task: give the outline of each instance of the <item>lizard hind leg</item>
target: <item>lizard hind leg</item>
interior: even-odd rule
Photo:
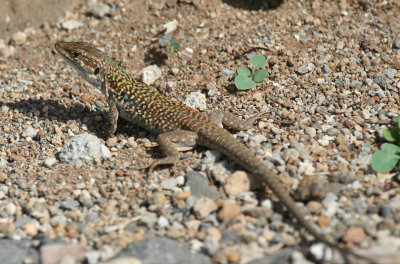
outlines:
[[[175,166],[176,162],[179,160],[180,156],[179,151],[185,151],[190,150],[196,146],[197,142],[197,135],[195,132],[184,130],[178,130],[174,131],[163,133],[158,136],[158,143],[162,153],[166,156],[160,159],[155,160],[146,166],[139,169],[144,169],[149,168],[149,175],[152,176],[153,171],[156,166],[163,165],[171,165]]]
[[[221,127],[224,126],[237,131],[241,131],[246,130],[251,128],[258,129],[253,125],[255,121],[259,120],[265,117],[266,113],[262,113],[258,115],[252,117],[245,120],[240,119],[240,118],[233,114],[229,112],[220,110],[213,110],[209,115],[210,119],[216,124]]]

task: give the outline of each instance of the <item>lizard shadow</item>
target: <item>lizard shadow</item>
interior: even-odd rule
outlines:
[[[78,102],[72,107],[68,107],[56,100],[50,99],[25,99],[17,102],[7,103],[3,104],[14,110],[22,112],[30,117],[36,116],[40,119],[46,119],[50,121],[56,120],[63,123],[66,123],[71,120],[76,120],[76,125],[79,127],[85,124],[90,132],[95,134],[101,138],[102,126],[98,124],[104,124],[104,120],[96,121],[96,116],[105,114],[102,110],[93,111],[86,109],[82,103]],[[118,127],[116,133],[120,133],[123,131],[129,136],[138,135],[133,131],[137,129],[128,129],[127,126],[132,126],[130,123],[120,118],[118,121]]]
[[[144,62],[148,63],[151,65],[155,64],[158,65],[165,65],[168,58],[168,55],[158,49],[159,48],[152,47],[145,53]]]

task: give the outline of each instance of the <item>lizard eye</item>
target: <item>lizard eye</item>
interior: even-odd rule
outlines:
[[[99,68],[98,67],[94,69],[94,75],[97,75],[99,72]]]
[[[79,55],[79,53],[77,52],[73,52],[72,54],[74,58],[77,58]]]

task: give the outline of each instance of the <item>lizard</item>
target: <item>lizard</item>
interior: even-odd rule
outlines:
[[[55,50],[89,83],[100,90],[105,97],[109,106],[109,110],[106,117],[109,128],[105,131],[105,135],[112,135],[116,131],[118,116],[157,135],[158,144],[165,157],[156,160],[150,164],[149,169],[150,173],[157,165],[174,165],[180,158],[179,151],[185,151],[200,145],[219,151],[240,165],[258,179],[260,183],[269,187],[279,200],[295,218],[298,224],[307,230],[317,240],[332,248],[358,256],[352,251],[339,246],[332,238],[319,232],[305,217],[288,192],[281,183],[278,175],[264,164],[255,154],[241,142],[233,137],[226,129],[222,128],[220,123],[235,130],[242,130],[252,126],[255,118],[244,121],[229,112],[216,113],[217,118],[212,118],[176,100],[171,99],[148,86],[141,81],[134,78],[114,60],[105,53],[94,46],[83,42],[67,42],[59,41],[55,43]]]

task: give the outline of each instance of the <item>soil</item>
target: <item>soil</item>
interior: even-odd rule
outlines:
[[[370,166],[371,155],[380,147],[382,130],[390,126],[399,112],[400,66],[400,1],[345,0],[335,1],[255,1],[183,0],[179,1],[103,1],[111,8],[108,13],[99,17],[94,15],[87,1],[74,1],[74,6],[57,22],[48,22],[39,27],[25,29],[26,39],[19,44],[9,35],[0,46],[0,156],[0,234],[3,238],[37,240],[48,238],[83,244],[103,254],[101,259],[108,260],[129,244],[152,235],[176,239],[191,245],[198,242],[203,253],[215,263],[248,263],[253,260],[267,258],[267,253],[284,253],[287,247],[312,261],[319,258],[307,254],[311,245],[316,245],[311,236],[296,225],[267,189],[253,188],[249,195],[226,195],[223,181],[218,180],[218,174],[230,174],[243,168],[222,158],[209,164],[206,149],[200,147],[184,153],[175,170],[167,166],[158,168],[153,178],[148,178],[146,171],[134,169],[161,157],[155,136],[121,119],[115,136],[103,141],[113,154],[111,159],[96,164],[71,165],[58,161],[47,167],[44,162],[49,157],[57,158],[62,146],[75,135],[88,132],[99,137],[102,129],[104,97],[74,72],[53,49],[56,40],[88,42],[102,49],[117,60],[127,71],[139,78],[144,67],[155,64],[162,69],[162,76],[151,86],[168,96],[182,101],[192,92],[199,91],[206,96],[207,110],[224,109],[245,119],[264,112],[264,118],[255,124],[257,129],[238,133],[236,137],[255,150],[260,158],[273,165],[310,220],[344,246],[362,248],[371,255],[378,252],[394,261],[400,245],[400,194],[396,173],[375,173]],[[188,200],[176,198],[179,193],[189,191],[185,184],[169,190],[161,183],[168,179],[186,175],[191,170],[199,171],[221,195],[215,202],[219,210],[209,213],[210,218],[202,219],[195,215]],[[238,91],[234,84],[235,71],[241,66],[250,67],[250,57],[260,54],[267,58],[267,79],[247,91]],[[143,216],[147,211],[170,220],[175,226],[140,225],[132,232],[123,228]],[[177,19],[177,29],[170,34],[181,46],[177,53],[169,53],[159,42],[165,31],[163,25]],[[241,210],[230,221],[215,217],[227,201],[236,203]],[[213,227],[223,236],[228,231],[236,233],[241,239],[226,244],[211,231]],[[163,205],[152,205],[148,200],[155,193],[164,193]],[[97,221],[84,220],[93,205],[97,207]],[[271,212],[268,216],[245,212],[251,206]],[[15,223],[27,215],[35,225],[18,227]],[[78,201],[80,205],[71,210],[63,206],[67,198]],[[61,215],[67,217],[64,224],[55,224],[50,220]],[[30,125],[37,133],[32,137],[21,135]],[[204,224],[203,229],[188,227],[192,220]],[[206,237],[212,237],[218,246],[210,249]],[[80,21],[80,26],[70,29],[65,22]],[[104,232],[110,226],[122,227],[116,231]],[[93,203],[85,204],[86,190]],[[176,209],[188,211],[176,218]],[[106,244],[113,250],[109,255],[104,253]],[[38,210],[37,203],[43,204],[44,208]]]

